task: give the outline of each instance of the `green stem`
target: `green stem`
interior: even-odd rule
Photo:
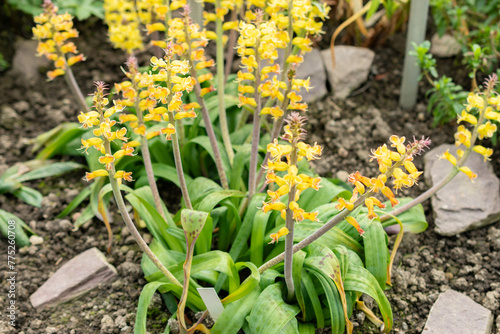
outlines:
[[[219,106],[219,119],[223,141],[231,166],[234,158],[234,153],[230,139],[227,117],[225,108],[224,97],[225,92],[224,87],[225,87],[224,70],[224,54],[223,35],[222,20],[218,13],[221,9],[221,0],[216,0],[216,33],[217,37],[216,46],[217,78],[218,85],[217,90]]]

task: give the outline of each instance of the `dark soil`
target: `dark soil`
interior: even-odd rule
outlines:
[[[112,225],[115,241],[111,254],[107,254],[108,261],[118,269],[119,277],[115,282],[101,286],[78,299],[37,313],[29,302],[29,296],[69,259],[94,246],[105,252],[107,245],[107,232],[102,222],[95,220],[73,232],[72,223],[79,213],[67,219],[55,219],[56,215],[74,198],[85,185],[82,170],[61,177],[30,183],[45,196],[42,208],[37,209],[23,203],[12,196],[0,195],[0,207],[19,216],[44,238],[44,244],[19,249],[17,253],[17,328],[11,332],[30,333],[130,333],[133,329],[138,298],[145,282],[140,267],[141,254],[118,217]],[[396,36],[383,48],[376,49],[375,62],[368,82],[345,101],[335,101],[330,96],[310,106],[309,122],[310,142],[317,142],[325,147],[323,157],[315,166],[321,175],[341,178],[357,170],[368,176],[376,175],[376,166],[370,162],[369,151],[386,142],[393,133],[407,138],[426,136],[433,140],[432,147],[452,142],[456,123],[432,129],[432,117],[427,113],[422,86],[419,103],[412,111],[401,111],[398,106],[403,58],[401,47],[404,43],[404,37]],[[497,325],[500,321],[500,223],[452,237],[442,237],[434,233],[430,205],[424,204],[430,225],[427,231],[418,235],[406,234],[394,263],[393,274],[393,288],[387,292],[393,308],[395,322],[394,333],[421,333],[430,308],[440,293],[449,288],[457,289],[494,312]],[[61,77],[47,84],[43,76],[37,81],[28,83],[12,72],[0,74],[0,108],[11,107],[18,117],[13,125],[0,124],[0,174],[10,165],[35,158],[29,140],[65,121],[75,121],[78,108]],[[75,66],[75,74],[85,93],[92,93],[92,80],[103,80],[111,84],[121,79],[120,67],[126,59],[120,51],[113,50],[106,40],[106,29],[99,23],[79,25],[82,37],[77,43],[79,48],[87,57],[87,61]],[[152,321],[148,327],[154,333],[162,332],[167,320],[166,311],[157,297],[151,308]],[[377,329],[366,321],[363,314],[355,312],[352,319],[357,325],[355,333],[377,333]],[[2,289],[6,291],[6,251],[0,252],[0,272],[2,276]],[[426,188],[422,181],[417,187],[403,192],[403,195],[416,196]],[[446,61],[439,69],[457,74],[456,62]],[[500,156],[497,152],[491,160],[496,172],[500,176]],[[0,333],[9,333],[7,322],[2,318],[0,322]],[[6,250],[6,240],[1,238],[1,250]],[[7,296],[1,295],[0,302],[3,306]],[[422,159],[416,159],[417,167],[422,167]]]

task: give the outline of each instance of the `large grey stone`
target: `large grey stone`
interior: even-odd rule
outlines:
[[[360,47],[348,46],[335,46],[334,50],[335,54],[335,67],[333,67],[330,49],[321,51],[326,69],[327,67],[328,78],[333,90],[334,97],[344,99],[356,88],[366,81],[375,55],[375,53],[369,49]]]
[[[434,195],[431,201],[435,219],[435,231],[441,235],[450,236],[469,230],[484,226],[500,220],[500,181],[493,172],[491,165],[479,154],[472,152],[465,165],[479,176],[472,181],[461,172],[451,181]],[[456,146],[445,144],[430,151],[424,156],[425,166],[425,179],[427,184],[431,186],[444,179],[453,166],[446,160],[438,158],[448,149],[456,155]]]
[[[450,57],[457,55],[461,50],[461,46],[452,35],[446,34],[440,37],[436,32],[431,39],[431,47],[430,52],[435,56],[443,58]]]
[[[422,334],[442,334],[446,333],[461,334],[487,334],[491,333],[493,318],[491,311],[478,304],[468,297],[456,291],[450,289],[445,292],[441,293],[439,297],[432,307],[427,321]]]
[[[36,291],[30,297],[31,304],[37,309],[41,309],[50,306],[54,306],[79,296],[95,288],[100,284],[116,278],[117,272],[115,268],[107,262],[104,254],[94,247],[84,252],[70,260],[65,264]]]
[[[305,54],[303,63],[297,68],[296,78],[301,79],[305,79],[310,78],[310,86],[313,86],[308,92],[302,88],[300,93],[306,103],[310,103],[318,100],[324,97],[327,93],[326,83],[327,79],[326,71],[320,51],[317,49],[312,49],[312,51]]]
[[[34,40],[20,40],[15,44],[16,50],[12,63],[12,70],[13,72],[21,75],[26,81],[27,85],[40,78],[39,67],[47,67],[50,65],[50,61],[45,57],[36,57],[37,51],[36,52],[38,42]]]

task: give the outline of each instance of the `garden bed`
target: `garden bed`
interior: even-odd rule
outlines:
[[[30,184],[45,196],[42,208],[38,209],[22,203],[13,197],[0,195],[0,208],[14,213],[24,220],[44,238],[43,244],[22,249],[17,252],[18,326],[14,332],[35,333],[120,333],[132,332],[139,294],[145,282],[140,266],[141,253],[124,227],[120,217],[116,216],[112,225],[115,243],[107,259],[119,271],[119,278],[73,301],[37,313],[29,302],[29,296],[64,263],[85,250],[94,246],[105,252],[107,245],[107,232],[102,222],[95,220],[74,231],[70,227],[75,214],[68,221],[54,218],[84,186],[83,171],[76,171],[59,178],[54,178]],[[374,176],[377,168],[375,163],[370,162],[369,151],[384,143],[391,134],[408,137],[430,137],[433,142],[432,147],[452,142],[456,124],[450,124],[432,129],[432,116],[426,112],[422,86],[419,102],[414,110],[404,112],[398,108],[399,91],[403,58],[401,43],[405,43],[403,36],[395,36],[383,47],[377,49],[369,80],[351,97],[344,101],[337,101],[329,96],[309,106],[309,142],[317,142],[324,147],[323,159],[318,161],[317,167],[322,176],[338,177],[359,170],[365,175]],[[500,315],[499,298],[486,297],[488,292],[500,290],[500,223],[452,237],[442,237],[434,233],[430,206],[427,201],[424,205],[429,223],[429,230],[419,235],[406,234],[394,263],[393,274],[393,288],[387,292],[394,314],[394,333],[421,333],[430,309],[440,292],[450,288],[463,292],[477,302],[492,310],[497,323]],[[18,75],[3,72],[0,81],[0,106],[13,108],[19,117],[11,128],[0,124],[0,169],[34,158],[29,140],[65,121],[74,122],[79,111],[62,78],[46,83],[44,77],[35,82],[26,82]],[[101,80],[111,84],[122,79],[119,67],[126,61],[122,51],[113,50],[107,41],[105,27],[97,23],[80,27],[82,39],[78,43],[79,48],[87,57],[87,61],[74,67],[76,78],[86,94],[92,92],[92,81]],[[163,332],[168,316],[158,296],[151,307],[149,329],[151,333]],[[376,328],[364,319],[364,314],[355,311],[351,319],[356,322],[355,333],[377,333]],[[415,196],[427,188],[422,181],[411,191],[402,191],[403,195]],[[497,151],[491,160],[496,174],[500,177],[500,155]],[[6,275],[6,251],[0,254],[1,272]],[[441,69],[453,72],[457,63],[448,60]],[[0,322],[0,331],[10,332],[3,318]],[[417,167],[422,167],[423,159],[416,158]],[[2,249],[6,249],[5,239],[1,239]],[[5,278],[1,286],[5,290]],[[0,296],[2,304],[6,296]]]

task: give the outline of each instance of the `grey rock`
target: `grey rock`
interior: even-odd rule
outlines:
[[[440,294],[440,296],[432,307],[422,334],[440,334],[444,333],[465,334],[489,334],[492,328],[493,318],[491,311],[478,304],[468,297],[456,291],[450,289],[445,292]]]
[[[318,49],[312,49],[312,51],[305,54],[303,63],[298,68],[296,74],[296,79],[305,79],[310,78],[310,86],[313,86],[308,92],[302,88],[300,94],[305,102],[310,103],[318,100],[324,97],[328,92],[326,86],[327,76],[321,53]]]
[[[36,291],[30,297],[31,304],[37,309],[42,309],[49,306],[54,306],[79,296],[95,288],[100,284],[108,281],[114,279],[117,275],[116,269],[106,261],[104,254],[96,248],[91,248],[70,260],[65,264]]]
[[[65,231],[71,231],[73,228],[73,224],[67,219],[63,219],[58,222],[60,230]]]
[[[118,316],[115,320],[115,326],[121,329],[122,329],[128,326],[127,325],[126,320],[124,316]]]
[[[430,275],[431,273],[431,277],[435,282],[440,283],[445,282],[446,279],[445,274],[443,271],[435,269],[432,269]]]
[[[31,236],[30,236],[29,240],[32,245],[38,245],[43,243],[44,241],[43,237],[34,235],[33,235]]]
[[[435,231],[439,234],[446,236],[452,236],[462,232],[484,226],[500,220],[500,181],[493,172],[491,164],[485,161],[481,155],[473,151],[465,165],[479,176],[472,182],[463,172],[456,175],[453,180],[441,189],[433,196],[431,201],[435,219]],[[425,181],[430,186],[439,182],[446,176],[453,166],[447,161],[438,159],[448,148],[454,155],[456,151],[456,146],[445,144],[430,151],[424,156],[425,168]]]
[[[50,326],[45,329],[45,333],[50,334],[54,334],[59,332],[59,331],[56,327]]]
[[[374,52],[366,48],[350,46],[337,46],[334,48],[335,56],[335,67],[333,67],[331,55],[331,51],[329,49],[321,51],[328,75],[328,78],[333,90],[334,97],[341,99],[345,99],[352,91],[366,81],[375,55]]]
[[[461,47],[454,37],[448,34],[444,34],[441,38],[436,32],[431,39],[431,47],[430,52],[435,56],[443,58],[450,57],[454,56],[460,53]]]
[[[102,319],[101,320],[101,333],[111,333],[113,332],[115,327],[115,323],[112,318],[108,315],[104,315]]]
[[[47,58],[43,57],[36,57],[37,52],[36,51],[38,42],[34,40],[21,40],[16,43],[16,51],[12,63],[12,70],[13,72],[21,75],[27,84],[31,83],[36,80],[40,79],[39,67],[49,67],[50,62]]]
[[[12,130],[21,120],[20,116],[19,116],[13,108],[7,105],[2,105],[0,111],[0,126],[8,130]]]
[[[500,306],[500,293],[497,291],[490,291],[486,293],[486,297],[483,299],[482,303],[484,307],[488,309],[493,311],[499,308]]]

